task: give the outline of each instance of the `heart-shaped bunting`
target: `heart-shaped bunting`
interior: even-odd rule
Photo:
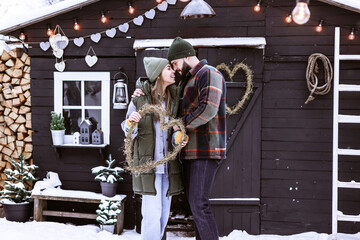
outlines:
[[[121,32],[126,33],[127,32],[129,28],[129,24],[127,23],[125,23],[120,25],[119,24],[118,28]]]
[[[114,37],[116,34],[116,29],[115,28],[111,28],[111,29],[106,30],[106,35],[111,38],[115,38]]]
[[[133,19],[133,23],[138,26],[141,26],[144,20],[144,17],[141,15]]]
[[[46,42],[42,42],[40,43],[40,47],[43,51],[47,51],[50,47],[50,43],[48,41]]]
[[[79,47],[81,47],[82,46],[84,42],[84,38],[82,37],[78,37],[80,38],[75,38],[74,40],[74,44]]]
[[[146,12],[145,13],[145,17],[149,19],[154,19],[155,15],[155,11],[156,10],[152,9]]]
[[[61,58],[63,56],[64,50],[60,49],[53,49],[53,55],[58,58]]]
[[[176,4],[176,0],[167,0],[167,3],[171,5],[175,5]]]
[[[101,34],[99,33],[95,33],[97,34],[92,34],[90,37],[93,42],[98,43],[99,42],[101,38]]]
[[[168,3],[165,1],[163,1],[163,2],[157,5],[158,10],[162,11],[166,11],[168,7]]]

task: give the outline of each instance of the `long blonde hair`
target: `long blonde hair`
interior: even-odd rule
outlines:
[[[157,77],[157,78],[154,84],[152,85],[151,90],[151,94],[152,104],[162,106],[162,101],[164,98],[165,96],[165,109],[167,113],[167,115],[170,115],[170,109],[171,95],[169,90],[168,87],[163,92],[163,80],[161,74]],[[156,113],[154,116],[156,121],[160,120],[159,119],[159,117]]]

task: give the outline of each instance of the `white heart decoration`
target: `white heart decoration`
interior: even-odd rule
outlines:
[[[111,28],[111,29],[106,30],[106,34],[108,37],[113,38],[116,34],[116,29],[115,28]]]
[[[152,9],[146,12],[145,13],[145,17],[149,19],[154,19],[155,15],[155,11],[156,10]]]
[[[125,23],[120,25],[119,24],[118,28],[121,32],[126,33],[127,32],[129,28],[129,24],[127,23]]]
[[[65,62],[63,61],[60,62],[55,64],[56,71],[57,69],[59,72],[63,72],[65,68]]]
[[[85,60],[88,66],[91,67],[94,65],[95,65],[95,64],[98,60],[97,56],[93,56],[87,55],[85,58]]]
[[[144,20],[144,17],[141,15],[133,19],[133,23],[138,26],[141,26]]]
[[[165,1],[161,2],[163,3],[157,5],[158,10],[162,11],[166,11],[168,7],[168,3]]]
[[[64,50],[60,49],[53,49],[53,55],[58,58],[61,58],[63,56]]]
[[[80,38],[75,38],[74,40],[74,44],[79,47],[81,47],[82,46],[84,42],[84,38],[82,37],[78,37]]]
[[[57,49],[64,49],[68,45],[69,41],[67,37],[62,35],[58,33],[59,34],[52,35],[49,39],[50,45],[54,50]],[[59,45],[58,43],[59,41]]]
[[[97,34],[92,34],[90,37],[93,42],[98,43],[99,42],[101,38],[101,34],[99,33],[95,33]]]
[[[48,41],[46,42],[42,42],[40,43],[40,47],[43,51],[47,51],[50,47],[50,43]]]
[[[176,0],[167,0],[167,3],[171,5],[175,5],[176,4]]]

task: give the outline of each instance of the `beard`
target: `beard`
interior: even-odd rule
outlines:
[[[186,62],[184,62],[181,70],[181,74],[177,71],[176,70],[175,75],[176,79],[179,79],[181,81],[185,81],[188,73],[190,72],[191,68]]]

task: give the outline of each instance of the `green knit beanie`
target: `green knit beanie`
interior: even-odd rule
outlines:
[[[160,75],[162,71],[168,63],[169,63],[167,59],[163,58],[151,57],[144,57],[143,61],[144,63],[145,70],[148,78],[149,78],[150,82],[154,82],[159,75]]]
[[[173,60],[182,58],[190,56],[196,56],[195,51],[192,45],[188,42],[184,40],[180,37],[176,37],[172,43],[169,49],[168,54],[168,59],[170,63]]]

